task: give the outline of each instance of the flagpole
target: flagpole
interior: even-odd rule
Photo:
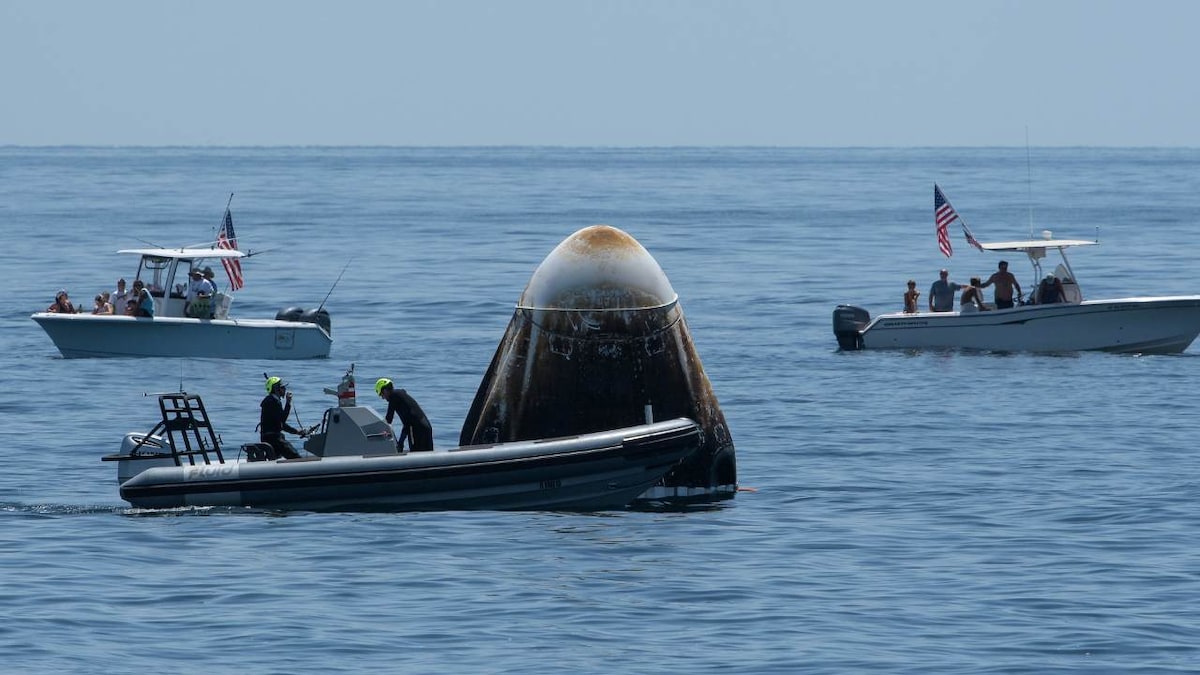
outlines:
[[[969,244],[978,250],[982,251],[983,249],[971,231],[969,225],[961,215],[961,214],[955,211]]]
[[[217,238],[216,234],[224,222],[224,213],[223,213],[219,222],[218,228],[214,228],[212,236],[210,240],[215,243]],[[229,211],[232,200],[235,194],[231,192],[229,198],[227,202],[226,211],[227,213]]]
[[[224,214],[223,212],[218,228],[215,228],[210,239],[210,246],[215,247],[217,246],[217,231],[224,225]],[[228,213],[234,194],[232,191],[227,202],[226,211]],[[227,284],[227,288],[231,286],[231,284]]]

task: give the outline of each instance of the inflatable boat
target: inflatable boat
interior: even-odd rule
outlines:
[[[134,507],[154,509],[185,507],[251,507],[282,510],[605,510],[625,507],[701,446],[700,427],[690,419],[682,418],[574,436],[404,453],[398,451],[391,427],[373,408],[345,404],[327,409],[320,424],[309,430],[301,458],[275,459],[269,445],[257,443],[242,444],[234,457],[222,445],[199,395],[182,392],[157,395],[162,419],[147,433],[126,433],[119,452],[101,458],[117,464],[120,497]]]

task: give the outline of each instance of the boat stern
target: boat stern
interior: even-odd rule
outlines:
[[[860,307],[848,305],[838,305],[833,312],[833,331],[837,339],[840,349],[848,351],[863,350],[862,332],[870,322],[870,315],[868,311]]]
[[[117,461],[117,483],[121,485],[146,470],[157,467],[171,467],[177,465],[165,438],[141,433],[129,433],[124,436],[119,453],[101,457],[102,461]]]

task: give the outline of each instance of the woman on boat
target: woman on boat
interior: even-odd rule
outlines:
[[[138,279],[133,282],[133,293],[136,304],[135,316],[153,318],[155,314],[155,305],[153,297],[150,292],[145,286],[142,280]]]
[[[56,294],[54,303],[49,306],[46,311],[53,313],[77,313],[75,306],[70,302],[68,293],[65,289],[61,289]]]
[[[971,277],[969,285],[964,288],[960,298],[960,313],[968,313],[986,310],[982,300],[982,293],[980,289],[981,281],[980,277]]]
[[[95,315],[109,315],[114,313],[112,305],[108,301],[105,294],[102,293],[95,296],[95,304],[91,313]]]

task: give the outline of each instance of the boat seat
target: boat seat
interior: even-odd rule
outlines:
[[[251,443],[243,444],[241,448],[246,457],[248,462],[267,461],[272,461],[278,459],[277,454],[271,444],[259,442],[260,443]]]
[[[184,416],[166,420],[162,423],[166,432],[177,431],[186,431],[198,428],[196,422],[193,418]]]
[[[1071,279],[1067,278],[1062,280],[1063,288],[1064,302],[1074,304],[1080,304],[1082,301],[1081,293],[1077,284]]]

